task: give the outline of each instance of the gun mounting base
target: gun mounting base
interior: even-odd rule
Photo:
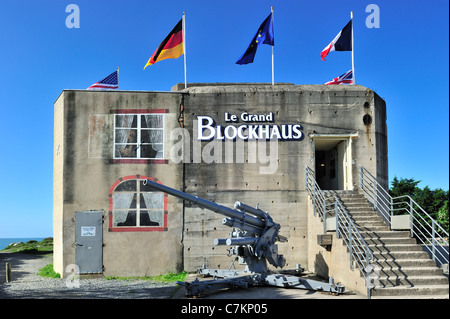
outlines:
[[[307,278],[303,278],[295,274],[299,273],[299,267],[295,270],[287,270],[277,273],[268,272],[266,273],[254,273],[246,271],[214,269],[208,269],[202,266],[197,272],[202,275],[213,277],[213,280],[198,280],[198,278],[191,282],[176,282],[180,285],[185,286],[187,297],[196,297],[204,295],[204,294],[226,288],[228,289],[247,288],[250,286],[263,286],[263,285],[287,288],[294,288],[318,291],[329,292],[333,294],[341,294],[345,292],[345,287],[339,284],[335,284],[333,278],[330,278],[328,283],[321,281]],[[295,273],[293,275],[288,273]]]

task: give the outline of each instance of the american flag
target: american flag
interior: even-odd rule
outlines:
[[[115,71],[100,81],[97,82],[93,84],[86,89],[90,90],[112,90],[117,89],[119,88],[118,79],[118,71]]]
[[[353,84],[353,73],[351,69],[350,71],[348,71],[342,75],[333,79],[333,80],[324,83],[324,85],[334,85],[349,84]]]

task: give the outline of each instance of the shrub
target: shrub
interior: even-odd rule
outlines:
[[[55,278],[59,278],[61,277],[60,274],[55,272],[53,266],[52,262],[51,264],[49,264],[40,269],[39,270],[38,275],[44,277]]]

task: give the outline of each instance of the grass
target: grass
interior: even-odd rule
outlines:
[[[189,273],[183,272],[178,273],[174,273],[170,272],[167,274],[162,274],[157,276],[141,277],[121,277],[113,276],[105,277],[106,280],[125,280],[123,281],[132,280],[148,280],[158,282],[169,283],[177,281],[184,281]],[[55,272],[52,263],[45,266],[39,270],[38,275],[43,277],[54,278],[61,278],[60,274]]]
[[[167,282],[184,281],[187,275],[188,275],[185,271],[178,273],[172,273],[164,274],[152,277],[151,278],[150,276],[151,280],[161,282]]]
[[[53,251],[53,239],[52,237],[48,237],[39,242],[34,240],[31,240],[25,243],[13,244],[8,245],[7,247],[1,250],[1,251],[11,253],[19,252],[24,253],[28,253],[32,254],[37,253],[47,252],[49,253]]]
[[[105,279],[110,280],[149,280],[157,282],[162,282],[169,283],[179,281],[184,281],[188,273],[187,273],[183,271],[179,273],[174,273],[170,272],[167,274],[163,274],[155,276],[141,277],[123,277],[113,276],[105,277]]]
[[[54,278],[59,278],[61,277],[60,274],[55,272],[53,266],[52,262],[51,264],[49,264],[40,269],[39,270],[38,275],[43,277]]]
[[[17,252],[24,253],[34,254],[45,253],[53,253],[53,237],[48,237],[39,242],[34,240],[27,241],[26,243],[10,244],[5,248],[0,251],[11,253],[19,253]],[[61,278],[60,274],[55,272],[53,268],[53,264],[52,263],[45,266],[38,271],[38,275],[43,277],[56,278]]]
[[[0,251],[11,253],[19,252],[24,253],[36,254],[41,253],[49,253],[53,252],[53,238],[49,237],[50,238],[46,238],[39,242],[34,240],[31,240],[25,243],[11,244],[5,248]],[[105,277],[105,279],[110,280],[148,280],[158,282],[169,283],[177,281],[184,281],[188,273],[184,272],[176,273],[170,272],[166,274],[162,274],[157,276],[141,277],[121,277],[113,276]],[[38,270],[38,275],[44,277],[57,278],[61,278],[60,274],[55,272],[53,268],[53,264],[49,264]]]

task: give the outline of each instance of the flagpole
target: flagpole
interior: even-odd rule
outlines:
[[[119,73],[120,69],[121,68],[117,67],[117,76],[118,86],[118,90],[120,90],[120,80]]]
[[[351,31],[352,37],[351,35],[352,47],[352,69],[353,85],[357,84],[356,83],[354,61],[354,48],[353,31],[353,11],[351,11],[352,29],[352,33]]]
[[[183,11],[182,25],[183,31],[183,42],[184,60],[184,70],[185,86],[185,90],[187,87],[187,81],[186,64],[186,49],[185,32],[185,12]]]
[[[272,45],[272,85],[274,85],[274,45]],[[272,27],[274,22],[273,11],[273,6],[271,6],[272,20]]]

